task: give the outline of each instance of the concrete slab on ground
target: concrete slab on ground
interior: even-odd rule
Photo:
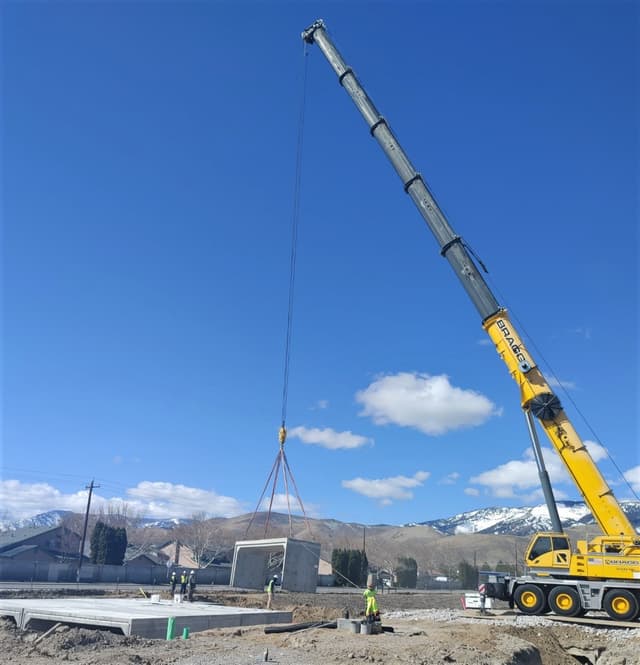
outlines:
[[[166,638],[168,618],[175,617],[175,635],[179,637],[186,626],[190,632],[197,632],[213,628],[248,626],[292,622],[292,613],[254,608],[239,608],[200,602],[186,603],[176,603],[168,600],[152,601],[147,599],[65,598],[55,599],[0,599],[0,616],[9,616],[14,618],[18,627],[24,630],[32,626],[58,623],[87,625],[99,627],[120,629],[126,635],[136,635],[149,638]]]

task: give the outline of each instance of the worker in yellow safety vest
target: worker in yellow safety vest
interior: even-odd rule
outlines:
[[[274,591],[274,586],[278,579],[275,574],[272,578],[270,578],[266,586],[267,598],[267,606],[266,604],[267,609],[271,609],[272,605],[272,599]]]
[[[363,594],[366,603],[365,614],[366,620],[369,624],[379,619],[379,612],[376,597],[376,591],[373,583],[369,583]]]

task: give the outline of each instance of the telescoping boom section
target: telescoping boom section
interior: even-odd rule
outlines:
[[[535,416],[557,452],[604,534],[588,543],[579,540],[575,553],[564,534],[536,534],[526,553],[528,567],[546,575],[572,575],[640,580],[640,539],[561,405],[542,372],[528,351],[504,308],[500,306],[476,265],[462,238],[455,233],[420,174],[416,170],[390,128],[328,35],[324,22],[319,20],[303,31],[302,38],[308,43],[318,45],[367,124],[371,135],[375,138],[400,178],[403,188],[412,200],[438,243],[441,255],[447,260],[479,314],[484,328],[493,342],[497,351],[519,388],[522,409]]]

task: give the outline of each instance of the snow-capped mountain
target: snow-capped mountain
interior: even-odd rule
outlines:
[[[537,506],[512,508],[504,507],[491,507],[463,513],[447,518],[403,525],[409,527],[418,524],[431,527],[443,534],[449,535],[479,533],[488,534],[528,536],[536,532],[550,530],[551,526],[546,507],[543,503]],[[594,524],[593,517],[583,502],[563,501],[558,503],[558,512],[564,528]],[[14,521],[0,520],[0,532],[18,528],[29,527],[56,526],[69,511],[54,510],[37,515],[31,518]],[[192,520],[181,518],[169,518],[165,519],[145,518],[134,522],[139,527],[169,530]],[[627,517],[640,533],[640,501],[620,501]],[[333,531],[345,524],[334,520],[320,520]]]
[[[539,531],[551,530],[551,524],[546,506],[542,504],[537,506],[516,508],[494,507],[462,513],[452,517],[418,523],[434,528],[440,532],[449,535],[474,533],[527,536]],[[584,502],[570,501],[562,501],[557,504],[559,516],[564,528],[596,523]],[[639,530],[640,526],[640,501],[620,501],[622,506],[632,524]]]
[[[0,519],[0,532],[13,530],[23,528],[51,527],[56,526],[61,523],[65,516],[73,514],[72,511],[62,510],[52,510],[29,518],[25,518],[17,520],[4,519]],[[137,525],[146,528],[171,529],[191,521],[190,519],[176,518],[159,519],[151,518],[144,518],[140,520],[136,520]]]
[[[186,518],[176,518],[160,519],[144,518],[140,521],[140,525],[144,528],[152,528],[165,529],[169,530],[181,525],[189,523],[193,520]]]
[[[13,530],[21,528],[36,527],[49,527],[57,526],[66,515],[72,514],[72,511],[60,510],[54,510],[36,515],[32,517],[15,520],[0,519],[0,532]]]

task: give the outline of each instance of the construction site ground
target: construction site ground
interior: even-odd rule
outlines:
[[[379,594],[383,625],[394,630],[377,635],[361,635],[334,629],[316,628],[290,633],[264,634],[264,627],[214,629],[192,634],[187,639],[151,640],[88,627],[58,626],[46,635],[44,629],[19,631],[12,619],[0,619],[0,665],[18,664],[37,665],[58,661],[88,665],[245,665],[268,662],[284,665],[325,665],[329,663],[355,663],[493,665],[634,665],[640,662],[640,628],[616,628],[558,623],[542,617],[528,617],[511,611],[505,606],[493,608],[485,618],[476,610],[462,610],[460,592],[397,592]],[[333,620],[348,613],[353,618],[362,618],[363,604],[359,593],[328,592],[312,594],[278,593],[274,599],[274,609],[292,611],[294,622]],[[265,607],[265,594],[215,590],[196,593],[197,600],[241,607]],[[2,597],[50,597],[79,595],[70,589],[42,590],[1,591]],[[131,590],[116,594],[106,590],[98,593],[109,597],[135,593]],[[90,595],[92,591],[82,591],[81,595]]]

